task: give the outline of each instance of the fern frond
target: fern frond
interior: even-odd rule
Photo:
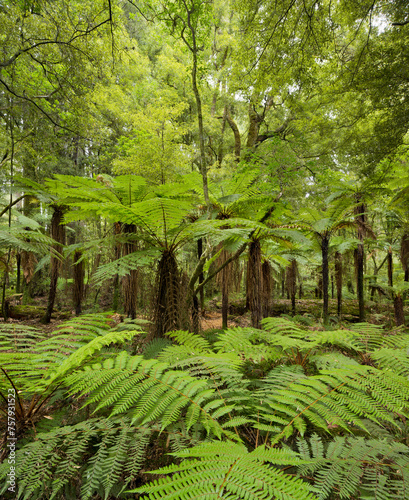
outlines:
[[[318,375],[309,377],[299,371],[272,370],[264,382],[264,387],[256,392],[263,404],[257,407],[260,412],[260,424],[282,427],[280,431],[271,439],[274,443],[299,431],[302,436],[309,424],[326,432],[337,426],[347,430],[353,425],[365,430],[362,416],[376,423],[388,422],[394,426],[394,412],[406,414],[408,405],[406,399],[409,395],[409,382],[403,378],[385,371],[381,372],[371,367],[352,364],[348,369],[323,371]]]
[[[295,453],[275,449],[265,450],[262,446],[249,453],[243,445],[227,442],[206,444],[173,455],[186,459],[179,465],[173,465],[152,472],[158,474],[173,474],[130,492],[142,494],[142,500],[159,499],[175,499],[190,498],[217,499],[221,498],[255,500],[270,498],[279,498],[285,500],[301,498],[306,500],[316,498],[312,493],[313,488],[307,483],[299,479],[282,473],[275,465],[290,464],[297,464],[299,459]]]
[[[300,457],[310,463],[298,465],[298,470],[301,476],[313,477],[314,483],[319,489],[320,493],[318,498],[322,500],[335,497],[341,499],[360,498],[405,499],[409,498],[409,448],[399,443],[390,443],[379,440],[337,436],[332,442],[324,444],[318,435],[313,435],[310,441],[298,440]]]
[[[122,352],[115,359],[111,358],[100,364],[88,366],[68,377],[68,382],[71,386],[71,392],[86,393],[90,395],[86,404],[99,403],[95,411],[111,406],[111,415],[130,413],[133,422],[144,424],[151,422],[160,422],[162,430],[180,418],[183,411],[187,411],[187,430],[198,422],[208,431],[220,437],[223,433],[222,428],[214,414],[213,408],[206,408],[206,404],[216,399],[223,405],[224,401],[216,397],[215,390],[210,388],[206,380],[199,380],[180,371],[170,370],[168,365],[155,360],[147,360],[140,356],[130,357],[126,352]]]

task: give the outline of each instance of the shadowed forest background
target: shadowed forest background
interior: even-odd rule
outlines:
[[[405,0],[229,0],[93,0],[0,0],[0,401],[0,493],[4,499],[67,499],[404,499],[409,498],[409,338],[408,334],[409,248],[409,12]],[[8,442],[16,437],[16,451],[12,459]],[[9,393],[15,394],[15,406],[11,411]]]

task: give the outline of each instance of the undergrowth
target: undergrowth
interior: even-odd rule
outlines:
[[[2,324],[0,334],[2,462],[0,469],[2,498],[34,499],[109,499],[113,498],[176,499],[311,499],[402,499],[409,498],[409,436],[407,423],[409,394],[409,337],[404,331],[384,332],[381,327],[358,323],[348,330],[313,331],[286,318],[266,318],[262,329],[234,328],[208,336],[179,331],[171,332],[166,339],[144,343],[143,326],[136,321],[113,327],[108,315],[94,314],[67,321],[48,337],[29,327]],[[6,399],[9,388],[16,391],[17,446],[16,459],[16,494],[8,492],[7,426]]]

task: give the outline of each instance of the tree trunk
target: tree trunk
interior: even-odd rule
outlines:
[[[117,311],[118,307],[119,297],[119,274],[115,274],[113,281],[113,311]],[[121,244],[116,241],[114,249],[114,259],[117,260],[121,257]],[[114,236],[118,236],[122,231],[122,226],[120,222],[116,222],[113,229],[114,231]]]
[[[197,242],[197,247],[198,259],[200,260],[201,257],[203,253],[203,239],[199,238]],[[204,288],[201,288],[199,292],[200,302],[200,310],[202,315],[203,315],[204,309]],[[199,275],[199,286],[204,280],[204,274],[202,270]]]
[[[337,293],[337,315],[340,320],[342,311],[342,283],[343,285],[342,274],[343,271],[342,266],[342,255],[338,252],[336,252],[335,257],[335,277]]]
[[[232,264],[227,264],[221,271],[217,277],[216,281],[220,288],[222,296],[222,328],[227,330],[228,326],[228,321],[229,299],[229,291],[231,287],[232,283]],[[229,258],[229,254],[226,250],[222,250],[219,257],[217,260],[217,265],[220,266],[224,264]]]
[[[194,294],[192,298],[192,328],[194,333],[198,334],[200,330],[199,309],[199,301],[197,295]]]
[[[401,240],[400,257],[402,265],[402,268],[404,272],[404,281],[407,282],[409,281],[409,234],[405,232],[403,235]]]
[[[251,316],[251,324],[253,328],[261,328],[262,310],[261,304],[262,290],[261,261],[261,247],[259,239],[256,239],[250,242],[249,248],[248,269],[248,293]]]
[[[136,315],[137,297],[138,269],[133,269],[122,279],[122,289],[124,300],[124,312],[129,318],[135,319]],[[124,234],[131,235],[132,240],[126,242],[123,246],[123,256],[131,254],[137,250],[137,245],[134,236],[136,232],[136,226],[133,224],[124,224],[122,229]]]
[[[292,259],[290,264],[287,268],[287,293],[290,300],[291,298],[291,314],[294,316],[296,312],[296,287],[297,267],[297,263],[295,259]]]
[[[329,315],[328,305],[329,297],[329,270],[328,261],[329,245],[329,241],[327,237],[323,237],[321,242],[322,258],[322,284],[323,306],[323,319],[324,325],[328,325]]]
[[[399,295],[395,295],[394,300],[394,310],[396,326],[405,325],[404,306],[403,297]]]
[[[365,319],[365,312],[364,289],[364,250],[363,241],[364,237],[365,217],[365,208],[364,204],[361,204],[355,208],[355,219],[357,222],[358,228],[357,233],[358,239],[362,242],[359,243],[355,252],[356,273],[357,281],[357,292],[359,308],[359,320],[364,323]],[[360,200],[359,194],[357,197],[358,204]]]
[[[172,250],[165,250],[158,264],[156,288],[156,295],[154,305],[154,323],[153,334],[155,338],[162,338],[167,332],[180,329],[180,299],[181,295],[180,284],[180,275],[175,256]]]
[[[75,315],[80,315],[82,311],[82,301],[84,294],[84,279],[85,275],[84,262],[81,258],[83,253],[77,249],[74,254],[73,261],[73,273],[74,277],[73,292],[73,302],[75,310]]]
[[[388,285],[392,287],[393,287],[393,258],[392,249],[391,246],[388,250],[387,256],[388,268]]]
[[[271,286],[271,267],[269,261],[265,260],[262,265],[262,281],[263,297],[263,301],[262,306],[263,310],[262,314],[264,318],[271,316],[271,297],[272,293]]]
[[[65,242],[65,227],[61,223],[64,211],[63,207],[54,204],[53,208],[54,210],[51,221],[51,236],[55,242],[52,246],[51,251],[50,274],[50,284],[47,307],[45,315],[42,320],[46,325],[50,322],[56,296],[58,279],[61,263],[59,256],[61,255],[63,246]]]
[[[234,151],[236,163],[240,161],[241,151],[241,138],[239,130],[236,123],[235,122],[232,118],[230,112],[230,110],[228,106],[226,106],[225,111],[225,115],[228,123],[233,132],[235,142]]]
[[[21,254],[19,251],[16,256],[17,273],[16,276],[16,293],[19,294],[21,289]]]

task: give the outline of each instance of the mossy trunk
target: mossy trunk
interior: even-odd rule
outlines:
[[[50,283],[47,306],[46,312],[43,318],[43,322],[47,324],[50,322],[56,296],[58,279],[61,266],[61,259],[62,249],[65,242],[65,227],[61,224],[64,211],[63,207],[54,204],[53,209],[54,209],[51,221],[51,236],[55,242],[52,246],[51,250],[50,273]]]
[[[156,284],[156,294],[154,304],[154,310],[153,314],[154,318],[153,336],[156,338],[164,337],[167,332],[180,329],[181,322],[180,307],[181,292],[180,287],[180,275],[175,256],[172,250],[165,250],[158,264]]]

